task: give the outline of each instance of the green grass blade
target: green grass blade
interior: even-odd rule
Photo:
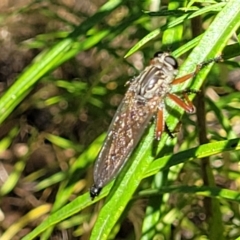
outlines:
[[[172,21],[171,21],[163,26],[159,29],[156,29],[154,30],[144,37],[127,52],[124,57],[126,58],[128,57],[138,50],[147,43],[155,38],[163,31],[167,29],[173,28],[180,24],[181,24],[186,20],[188,20],[206,13],[213,11],[219,11],[224,7],[226,3],[218,3],[213,5],[207,6],[205,7],[192,13],[187,13]]]
[[[109,33],[107,30],[101,32],[96,36],[94,36],[87,38],[83,41],[79,42],[78,37],[82,35],[86,35],[87,31],[93,27],[102,18],[106,16],[118,6],[121,4],[121,1],[116,0],[112,0],[103,5],[96,14],[89,18],[84,22],[77,27],[71,34],[48,51],[37,56],[31,65],[25,70],[8,90],[0,99],[0,124],[4,121],[14,109],[27,95],[32,89],[35,83],[39,80],[46,74],[54,69],[77,54],[81,50],[85,50],[91,47],[98,42]],[[75,47],[77,43],[78,47]]]
[[[145,197],[153,195],[157,195],[167,193],[190,193],[195,194],[201,196],[216,198],[225,199],[238,203],[240,202],[240,196],[239,192],[227,189],[225,189],[217,187],[201,186],[202,187],[194,186],[189,186],[185,185],[187,186],[171,186],[162,188],[160,191],[152,190],[141,191],[138,196]]]
[[[187,160],[192,160],[197,158],[201,159],[202,158],[208,157],[222,152],[229,151],[240,150],[240,138],[236,138],[234,139],[227,140],[223,141],[220,141],[212,143],[204,144],[194,148],[171,155],[165,156],[161,158],[157,159],[153,162],[150,164],[149,168],[144,177],[145,178],[155,174],[160,171],[170,168],[170,167],[184,162]]]

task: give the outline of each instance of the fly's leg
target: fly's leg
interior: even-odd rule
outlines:
[[[183,93],[184,99],[185,100],[183,100],[177,96],[173,94],[169,93],[168,96],[168,97],[176,103],[181,107],[188,113],[193,113],[195,112],[195,108],[192,102],[189,100],[188,95],[189,92],[188,91]],[[168,130],[168,134],[173,138],[173,136],[172,131],[171,133],[167,126],[166,125],[166,129]],[[177,132],[180,127],[179,126],[181,125],[178,125],[174,131],[175,132]]]
[[[183,97],[184,101],[175,95],[171,93],[168,94],[168,97],[178,104],[181,107],[187,112],[189,113],[193,113],[195,110],[195,108],[191,101],[190,101],[188,97],[188,93],[195,93],[198,91],[192,90],[187,90],[183,92]],[[171,84],[172,85],[174,85],[182,83],[193,77],[204,67],[213,62],[217,62],[222,61],[222,57],[221,55],[215,58],[211,59],[197,65],[195,71],[179,78],[174,79]]]
[[[187,112],[189,113],[193,113],[195,112],[195,108],[194,106],[188,97],[188,96],[187,92],[189,93],[189,91],[188,91],[183,93],[184,99],[185,100],[183,100],[174,94],[170,93],[167,96],[171,99],[181,107]],[[158,140],[160,140],[161,136],[165,129],[164,112],[164,106],[160,106],[158,112],[157,112],[155,138]],[[173,137],[172,133],[169,130],[167,126],[166,127],[171,138],[172,137]],[[191,90],[190,92],[192,92]]]
[[[184,99],[185,101],[182,100],[182,99],[175,95],[171,93],[170,94],[169,92],[168,97],[176,103],[181,107],[187,112],[189,113],[193,113],[195,112],[195,108],[191,101],[189,99],[187,93],[182,94],[184,95]]]
[[[174,85],[182,83],[193,77],[198,74],[199,71],[203,68],[209,64],[213,62],[219,62],[223,60],[223,59],[222,55],[220,55],[216,57],[205,61],[197,65],[195,71],[179,78],[174,79],[172,83],[170,84]]]
[[[171,84],[172,85],[176,85],[182,83],[195,76],[196,75],[196,71],[200,71],[196,69],[193,73],[188,74],[179,78],[174,79]]]
[[[196,73],[194,74],[196,74],[204,67],[213,62],[222,62],[223,60],[223,55],[220,55],[216,57],[205,61],[197,65],[196,71],[195,71]]]
[[[160,140],[161,136],[164,131],[165,127],[164,116],[163,107],[160,107],[157,113],[156,122],[155,138],[158,140]]]
[[[164,108],[162,107],[161,106],[157,113],[156,119],[156,123],[155,138],[159,141],[161,138],[161,136],[164,131],[167,132],[167,133],[171,138],[175,138],[174,137],[173,133],[178,132],[179,128],[179,126],[177,126],[175,130],[173,131],[175,132],[171,132],[164,120]],[[180,99],[179,99],[180,101],[182,100]]]

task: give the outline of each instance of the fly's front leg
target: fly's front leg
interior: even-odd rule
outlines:
[[[172,85],[176,85],[184,82],[195,76],[196,72],[195,74],[196,71],[193,71],[195,72],[186,75],[179,78],[174,79],[171,84]]]
[[[176,85],[184,82],[195,76],[200,70],[203,66],[203,64],[198,64],[196,67],[195,71],[184,76],[177,78],[172,81],[171,85]]]
[[[174,85],[182,83],[193,77],[198,74],[199,71],[203,68],[209,64],[213,62],[219,62],[223,60],[223,59],[222,55],[220,55],[216,57],[205,61],[197,65],[195,71],[179,78],[174,79],[171,84]]]
[[[177,78],[172,81],[171,85],[176,85],[184,82],[190,79],[196,75],[200,70],[203,66],[205,66],[203,62],[202,64],[198,64],[196,67],[195,71],[184,76]]]
[[[223,60],[223,55],[220,55],[216,57],[205,61],[197,65],[195,72],[195,75],[203,68],[209,64],[213,62],[217,63],[218,62],[222,62]]]

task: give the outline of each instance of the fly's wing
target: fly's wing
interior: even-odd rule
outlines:
[[[98,158],[94,167],[94,186],[97,188],[101,188],[105,186],[108,182],[114,178],[121,169],[129,157],[133,150],[137,144],[150,120],[155,112],[156,112],[159,100],[159,97],[146,101],[140,101],[136,95],[134,91],[129,88],[113,119],[108,132],[107,137],[101,150],[99,154]]]

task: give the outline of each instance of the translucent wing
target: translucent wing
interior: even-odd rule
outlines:
[[[156,107],[152,108],[150,102],[142,103],[137,100],[134,92],[129,90],[126,94],[114,117],[109,129],[105,142],[100,152],[94,168],[94,182],[95,186],[101,188],[113,178],[120,170],[129,157],[142,135],[145,128],[148,124],[153,115],[156,111]]]

